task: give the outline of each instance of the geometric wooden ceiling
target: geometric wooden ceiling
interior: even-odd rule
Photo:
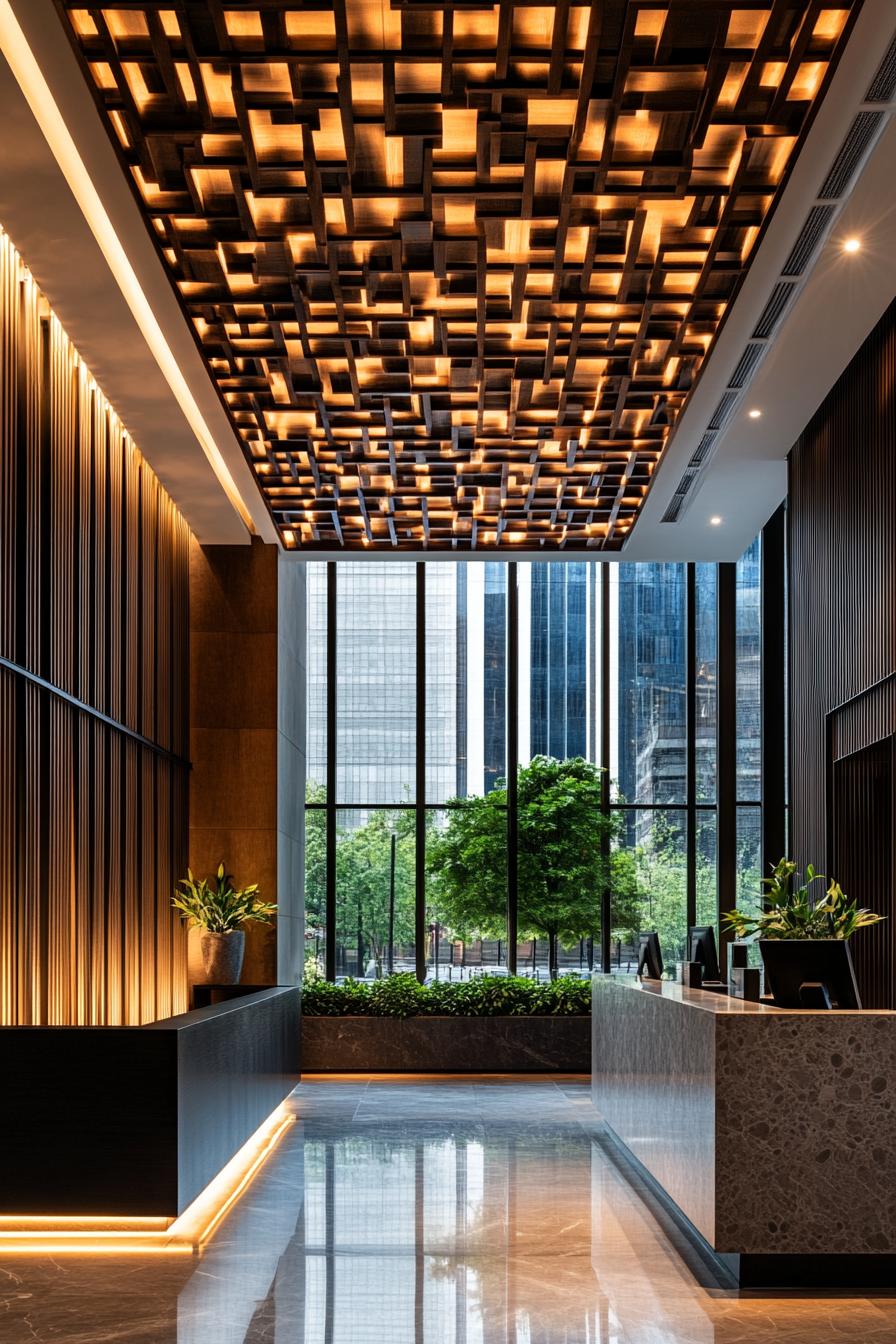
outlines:
[[[741,280],[859,4],[844,0],[835,8],[810,0],[600,0],[592,5],[381,0],[123,3],[87,8],[58,0],[202,351],[286,545],[311,549],[619,549],[636,519],[660,455]]]

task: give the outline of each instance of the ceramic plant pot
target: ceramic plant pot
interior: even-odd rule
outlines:
[[[204,978],[203,983],[225,985],[239,983],[245,950],[245,933],[241,930],[224,933],[217,933],[201,930],[199,939]]]

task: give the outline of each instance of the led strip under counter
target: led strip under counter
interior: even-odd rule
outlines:
[[[149,1254],[194,1254],[202,1250],[226,1214],[242,1194],[285,1133],[295,1122],[296,1117],[280,1104],[198,1197],[176,1219],[105,1216],[0,1216],[0,1254]]]

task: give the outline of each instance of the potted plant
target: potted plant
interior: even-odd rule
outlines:
[[[735,909],[725,915],[725,922],[737,939],[757,939],[776,1003],[786,1006],[795,1006],[792,993],[776,989],[776,976],[788,960],[808,967],[834,964],[831,960],[812,953],[814,947],[834,941],[844,944],[841,955],[848,977],[854,987],[854,974],[848,940],[857,930],[879,923],[885,917],[860,907],[846,896],[838,882],[826,878],[808,864],[801,879],[795,861],[783,857],[773,869],[771,877],[763,879],[763,906],[758,912],[751,913]],[[823,898],[814,898],[812,888],[819,883],[828,883]],[[789,957],[782,943],[792,944],[792,953]]]
[[[214,878],[196,880],[190,868],[185,879],[180,879],[171,903],[179,912],[184,923],[201,930],[199,942],[205,980],[209,984],[235,984],[239,982],[245,950],[245,934],[241,926],[249,921],[270,924],[277,907],[262,900],[256,883],[242,889],[235,889],[222,861]]]

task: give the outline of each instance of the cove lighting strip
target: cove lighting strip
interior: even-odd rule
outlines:
[[[281,1103],[211,1182],[175,1220],[156,1217],[17,1215],[0,1215],[0,1254],[111,1254],[194,1254],[202,1250],[220,1223],[245,1190],[284,1134],[296,1121]]]
[[[257,533],[252,518],[214,437],[206,422],[128,257],[37,61],[8,0],[0,0],[0,47],[65,178],[147,343],[228,499],[251,534]]]

